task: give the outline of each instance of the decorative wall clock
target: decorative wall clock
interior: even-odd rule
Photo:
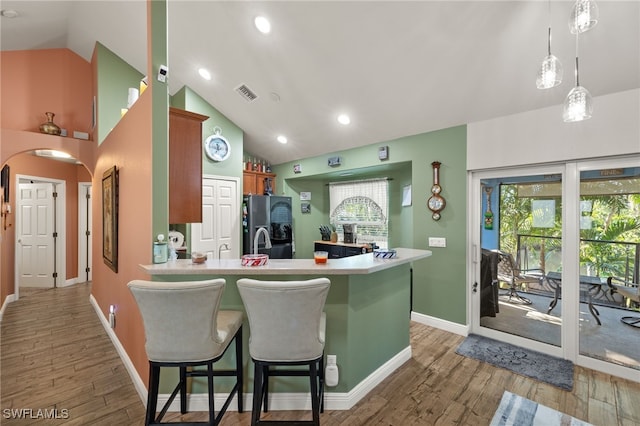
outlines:
[[[204,149],[207,157],[214,161],[220,162],[225,160],[229,158],[231,149],[230,145],[226,139],[221,134],[221,130],[218,126],[214,128],[214,133],[206,138],[204,144]]]
[[[439,181],[439,170],[441,163],[436,161],[432,163],[433,171],[433,185],[431,189],[432,196],[428,199],[427,204],[428,208],[432,211],[432,219],[438,221],[441,217],[440,212],[444,209],[446,205],[446,201],[440,194],[442,190]]]

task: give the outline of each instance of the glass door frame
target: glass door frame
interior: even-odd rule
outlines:
[[[638,370],[626,367],[580,354],[579,330],[576,328],[574,343],[575,358],[574,362],[578,365],[623,378],[628,378],[640,382],[640,373]],[[574,171],[575,175],[576,183],[574,188],[578,201],[581,195],[580,186],[581,173],[585,171],[636,167],[640,167],[640,155],[633,155],[631,156],[619,157],[595,160],[576,162]],[[580,216],[579,205],[576,205],[573,220],[573,226],[575,234],[575,248],[574,252],[575,256],[575,272],[574,281],[579,281],[579,259],[580,237],[579,220]],[[622,331],[626,330],[621,328]]]
[[[471,333],[502,341],[558,357],[565,358],[565,354],[563,350],[565,346],[565,317],[572,315],[565,296],[565,285],[562,289],[561,305],[563,322],[562,321],[560,346],[553,345],[493,329],[480,325],[480,290],[481,229],[483,222],[481,180],[505,177],[520,177],[536,175],[548,175],[553,174],[561,176],[563,194],[562,195],[562,215],[563,225],[567,222],[565,192],[566,180],[565,176],[566,168],[564,164],[551,164],[547,165],[515,167],[482,171],[469,171],[468,176],[468,224],[467,229],[469,245],[467,257],[470,261],[467,269],[468,273],[469,291],[468,315]],[[565,248],[565,232],[563,226],[562,244],[563,255]],[[576,308],[575,316],[576,323],[578,314]]]
[[[572,361],[577,365],[620,377],[629,378],[639,375],[637,370],[589,357],[579,353],[579,265],[580,231],[579,225],[580,211],[580,184],[581,172],[591,170],[637,167],[640,165],[640,154],[593,160],[563,162],[544,165],[473,171],[468,171],[467,182],[468,189],[467,196],[468,213],[467,218],[467,278],[469,285],[467,312],[470,333],[476,334],[535,350]],[[483,221],[481,180],[494,178],[524,176],[541,174],[560,174],[562,181],[562,281],[567,284],[562,286],[560,303],[562,311],[561,340],[560,347],[532,340],[480,326],[480,293],[479,289],[481,248],[480,232]]]

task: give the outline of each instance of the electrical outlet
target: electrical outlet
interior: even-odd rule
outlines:
[[[429,247],[446,247],[446,238],[440,237],[429,237],[428,240]]]

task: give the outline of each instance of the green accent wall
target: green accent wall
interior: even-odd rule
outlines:
[[[168,235],[168,217],[169,213],[168,200],[168,119],[169,97],[168,84],[159,81],[155,78],[149,77],[149,84],[152,89],[152,119],[153,151],[152,171],[153,175],[152,192],[152,203],[153,207],[152,224],[153,233],[152,240],[159,234]],[[167,2],[163,0],[155,0],[150,2],[152,19],[151,20],[151,76],[157,76],[160,65],[168,65],[167,40]],[[150,240],[149,246],[152,253],[152,245]]]
[[[272,167],[277,176],[278,194],[292,196],[296,258],[310,258],[313,250],[313,241],[321,239],[317,226],[329,223],[329,204],[327,183],[331,182],[376,177],[390,177],[390,208],[389,239],[390,247],[404,247],[433,250],[433,257],[413,263],[413,312],[461,324],[466,324],[466,214],[467,210],[466,189],[466,125],[431,132],[393,140],[276,165]],[[426,205],[433,182],[433,171],[431,163],[435,161],[441,161],[440,179],[446,206],[439,221],[434,221]],[[303,191],[311,191],[311,214],[301,214],[299,193]],[[401,207],[402,190],[405,185],[412,185],[412,206]],[[445,237],[447,242],[447,248],[428,248],[428,237]],[[378,148],[384,145],[389,146],[389,160],[381,161],[377,157]],[[337,168],[327,166],[327,158],[340,155],[343,164]],[[339,173],[348,171],[355,174],[340,178]],[[301,173],[293,173],[294,165],[300,164]]]
[[[97,117],[97,141],[100,145],[121,119],[121,109],[128,106],[128,88],[139,88],[140,81],[144,76],[114,53],[97,41],[95,49],[97,61],[97,82],[96,95]]]

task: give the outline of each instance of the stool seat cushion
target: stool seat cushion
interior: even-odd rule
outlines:
[[[237,331],[242,326],[243,318],[243,313],[240,311],[224,310],[218,312],[217,321],[217,341],[221,348],[220,353],[222,350],[233,337]]]
[[[303,281],[261,281],[244,278],[237,281],[238,288],[246,309],[251,329],[249,344],[250,355],[255,360],[274,362],[285,362],[308,361],[321,357],[324,349],[326,316],[323,311],[330,284],[328,279],[320,278]]]
[[[131,289],[142,314],[146,338],[145,347],[149,361],[160,362],[193,362],[209,360],[221,354],[242,324],[242,311],[218,311],[225,284],[225,279],[211,280],[187,282],[152,282],[140,280],[131,281],[127,286]]]

